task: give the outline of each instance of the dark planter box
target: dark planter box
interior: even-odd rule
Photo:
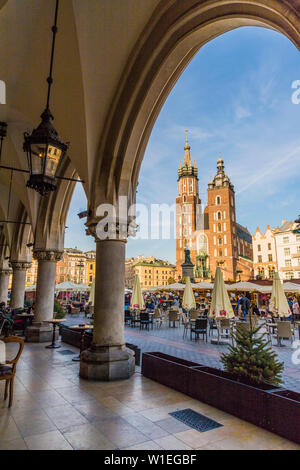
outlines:
[[[198,364],[179,358],[171,356],[158,352],[154,352],[152,353],[143,353],[142,358],[142,374],[147,377],[178,391],[183,393],[188,394],[189,384],[190,367],[197,366]]]
[[[80,348],[81,335],[80,331],[74,330],[67,326],[62,325],[60,329],[60,333],[62,342],[72,345],[76,347]],[[126,343],[126,347],[134,351],[135,355],[135,363],[138,367],[140,364],[140,360],[141,350],[137,346],[130,343]],[[93,336],[92,331],[86,331],[84,337],[84,349],[88,349],[92,342]]]
[[[266,410],[268,418],[267,423],[267,429],[281,436],[296,442],[300,444],[300,393],[288,390],[281,390],[283,391],[278,391],[267,394],[266,406]]]
[[[142,374],[147,377],[228,413],[249,422],[266,429],[288,439],[300,444],[300,394],[292,391],[266,384],[255,386],[238,381],[229,373],[219,369],[208,367],[158,352],[144,353],[142,360]]]
[[[194,367],[189,370],[190,376],[188,395],[210,405],[236,416],[242,419],[262,427],[266,427],[267,417],[265,409],[266,391],[278,390],[278,388],[266,384],[258,387],[240,382],[236,381],[231,374],[223,370],[207,367]]]

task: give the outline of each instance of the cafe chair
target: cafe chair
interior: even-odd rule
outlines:
[[[281,321],[277,323],[277,343],[279,348],[281,345],[281,339],[290,339],[291,343],[292,346],[295,339],[294,329],[292,325],[289,321]]]
[[[4,343],[18,343],[19,347],[18,351],[14,359],[6,360],[6,365],[0,365],[0,380],[4,380],[6,381],[5,385],[4,400],[6,400],[8,395],[8,387],[9,389],[9,407],[11,407],[13,400],[13,394],[14,380],[17,364],[23,350],[24,346],[24,342],[22,338],[15,336],[10,336],[3,339]]]
[[[195,336],[195,340],[197,340],[199,339],[199,335],[202,335],[204,341],[204,335],[206,338],[206,343],[207,341],[207,319],[196,319],[195,323],[195,327],[191,328],[190,333],[190,338],[192,341],[192,335],[194,332]]]

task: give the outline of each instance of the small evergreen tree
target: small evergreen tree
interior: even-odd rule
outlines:
[[[257,327],[253,327],[252,322],[252,318],[250,315],[250,326],[249,330],[245,329],[241,329],[233,334],[235,342],[235,346],[229,346],[229,353],[223,353],[221,357],[221,362],[223,363],[225,370],[233,374],[238,379],[257,385],[264,383],[269,383],[277,386],[282,383],[282,379],[281,374],[285,365],[277,360],[277,355],[270,346],[268,341],[265,341],[266,333],[259,333],[263,325]]]

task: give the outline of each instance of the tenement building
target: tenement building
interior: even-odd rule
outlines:
[[[178,280],[181,275],[181,266],[184,261],[184,250],[187,245],[191,252],[191,260],[195,267],[194,276],[196,280],[210,279],[214,276],[217,265],[221,267],[225,280],[247,280],[253,277],[253,265],[252,236],[246,228],[236,222],[235,192],[234,187],[224,170],[224,161],[220,157],[217,162],[217,173],[213,180],[209,182],[207,190],[207,204],[203,212],[199,196],[198,177],[198,169],[195,162],[191,162],[190,149],[188,139],[186,139],[185,151],[183,164],[180,163],[178,170],[178,196],[176,200],[176,222],[177,226],[176,243],[176,268]]]
[[[282,221],[281,226],[274,229],[274,235],[276,243],[279,276],[283,280],[300,279],[300,236],[299,223],[291,221]]]
[[[258,226],[256,231],[252,238],[253,242],[253,257],[254,263],[253,267],[254,271],[254,277],[257,279],[273,279],[274,274],[277,269],[277,255],[276,244],[274,234],[274,229],[271,229],[269,224],[263,234],[260,230]]]
[[[136,258],[125,259],[125,275],[127,278],[125,284],[126,288],[132,288],[135,274],[139,274],[140,283],[142,288],[146,288],[160,286],[165,286],[173,282],[175,277],[175,266],[164,260],[157,259],[154,257],[149,257],[139,256]]]

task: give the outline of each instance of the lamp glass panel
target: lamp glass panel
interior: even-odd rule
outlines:
[[[43,172],[43,166],[47,145],[45,144],[32,144],[31,147],[31,156],[32,174],[42,174]]]
[[[59,163],[62,151],[57,147],[49,145],[45,169],[45,175],[54,178],[58,164]]]

